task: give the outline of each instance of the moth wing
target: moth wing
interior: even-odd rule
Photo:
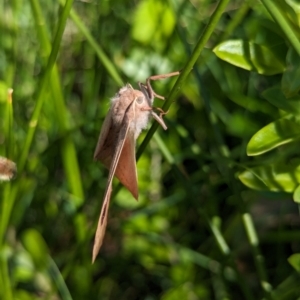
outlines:
[[[108,169],[113,158],[112,157],[114,152],[113,149],[105,149],[105,152],[103,148],[103,147],[108,136],[112,125],[112,109],[110,109],[102,125],[97,144],[94,154],[94,160],[99,159]]]
[[[135,199],[138,199],[138,188],[136,167],[135,152],[135,142],[134,135],[133,131],[129,130],[126,136],[122,138],[121,132],[112,127],[112,114],[110,110],[103,123],[96,148],[94,154],[94,158],[99,160],[109,169],[111,169],[111,164],[113,160],[113,154],[116,150],[115,147],[122,142],[121,139],[124,138],[124,142],[116,169],[115,174],[114,174],[119,180],[131,193]],[[126,114],[125,114],[120,128],[127,128],[130,124],[130,120]],[[112,136],[117,136],[117,143],[113,143]]]
[[[129,129],[125,138],[123,146],[119,160],[116,170],[115,175],[119,180],[131,193],[135,199],[138,199],[138,190],[137,175],[136,166],[135,149],[135,145],[134,132]]]
[[[110,184],[107,188],[103,202],[100,215],[98,222],[97,228],[94,241],[92,258],[92,262],[93,264],[99,252],[102,245],[106,229],[108,213],[108,210],[111,196],[112,188],[112,180]]]
[[[130,121],[127,114],[125,114],[121,125],[115,150],[113,154],[112,160],[109,171],[108,179],[105,192],[104,194],[104,198],[98,223],[94,242],[92,258],[92,262],[94,262],[103,242],[104,237],[107,223],[108,209],[111,196],[112,188],[112,181],[116,171],[123,148],[129,132],[130,126]]]

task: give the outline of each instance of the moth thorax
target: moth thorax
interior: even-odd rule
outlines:
[[[133,121],[134,129],[134,136],[136,140],[139,135],[140,135],[141,131],[147,127],[149,119],[150,113],[150,111],[140,111],[136,114],[136,118],[134,123]]]

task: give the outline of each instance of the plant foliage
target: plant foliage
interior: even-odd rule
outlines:
[[[0,183],[0,299],[10,300],[45,299],[160,299],[164,300],[189,299],[298,299],[300,295],[299,283],[300,257],[300,221],[298,204],[300,200],[300,80],[300,6],[297,0],[223,1],[214,2],[209,0],[183,1],[142,0],[134,2],[116,0],[98,1],[0,0],[0,155],[16,162],[18,173],[16,180]],[[155,105],[169,111],[165,118],[168,130],[164,131],[154,122],[137,140],[139,202],[115,181],[104,245],[95,263],[91,265],[91,251],[108,172],[99,162],[93,161],[93,154],[101,126],[109,107],[109,100],[125,82],[144,82],[148,76],[181,70],[181,76],[153,83],[155,91],[167,97],[165,101],[155,100]]]

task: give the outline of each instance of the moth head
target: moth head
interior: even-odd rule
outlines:
[[[111,100],[113,101],[111,102],[113,102],[120,99],[124,94],[129,93],[134,90],[133,89],[132,87],[128,82],[126,85],[119,89],[119,90],[114,96]]]
[[[140,111],[146,113],[152,110],[152,108],[153,107],[149,106],[149,101],[148,103],[147,98],[141,91],[135,90],[134,93],[134,103],[135,109],[136,111]]]
[[[152,95],[151,97],[151,95],[147,86],[148,85],[145,85],[141,83],[139,83],[140,89],[143,94],[145,97],[148,103],[148,105],[152,106],[154,98]]]
[[[142,105],[146,103],[146,100],[144,96],[140,95],[141,96],[136,97],[135,101],[138,106]]]
[[[149,120],[150,112],[152,109],[149,105],[147,100],[145,96],[142,92],[136,90],[135,92],[134,105],[134,120],[133,124],[134,128],[135,138],[137,138],[141,131],[146,128]]]

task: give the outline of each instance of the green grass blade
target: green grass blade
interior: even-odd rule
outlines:
[[[276,2],[269,0],[262,0],[262,2],[273,18],[274,20],[280,27],[295,50],[298,54],[299,56],[300,54],[300,43],[298,38],[291,27],[286,19],[278,7],[276,3]]]
[[[96,41],[87,28],[80,19],[74,10],[71,10],[70,15],[70,16],[79,30],[80,30],[83,35],[87,40],[92,48],[93,48],[99,59],[103,64],[107,71],[114,80],[119,86],[123,86],[123,81],[117,71],[114,65],[105,53],[103,49],[101,47]]]
[[[74,0],[67,0],[63,9],[62,14],[59,20],[58,26],[50,56],[43,76],[40,82],[39,87],[37,94],[36,101],[36,105],[29,123],[28,133],[27,133],[23,149],[21,153],[20,158],[18,166],[21,173],[24,168],[33,139],[43,103],[46,97],[46,91],[48,84],[49,79],[57,57],[62,37],[68,16],[69,16],[70,10]]]

